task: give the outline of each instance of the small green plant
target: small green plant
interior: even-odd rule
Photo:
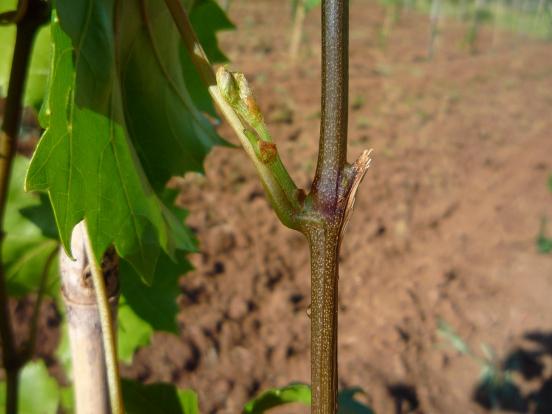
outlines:
[[[291,62],[294,63],[297,59],[298,54],[303,36],[304,21],[307,13],[321,4],[321,0],[291,0],[291,5],[293,24],[289,52]]]
[[[474,392],[474,399],[484,406],[493,410],[515,406],[519,407],[524,405],[524,400],[518,388],[513,381],[512,372],[509,368],[503,367],[492,348],[485,344],[481,344],[481,354],[475,353],[471,348],[452,327],[442,320],[438,320],[438,335],[461,354],[470,358],[480,366],[479,382]]]
[[[471,53],[476,53],[477,49],[477,44],[481,25],[485,23],[492,22],[494,18],[493,11],[487,7],[484,6],[481,1],[477,0],[475,2],[474,9],[472,10],[471,21],[467,32],[463,40],[464,44],[468,48]]]
[[[552,252],[552,238],[547,236],[547,222],[546,218],[543,218],[541,224],[541,228],[537,237],[536,243],[539,252],[544,253],[548,253]],[[552,194],[552,174],[548,180],[547,186]]]

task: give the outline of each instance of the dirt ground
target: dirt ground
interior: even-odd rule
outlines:
[[[552,219],[552,197],[545,185],[552,168],[552,45],[489,29],[483,32],[474,55],[460,45],[467,26],[450,19],[442,28],[434,60],[427,61],[428,17],[405,11],[393,27],[385,46],[377,39],[385,9],[368,0],[351,0],[349,161],[366,148],[374,148],[373,164],[362,185],[341,251],[339,358],[340,388],[359,386],[367,393],[360,397],[379,414],[414,413],[439,414],[487,413],[473,398],[481,370],[479,363],[445,344],[436,331],[439,318],[449,323],[479,356],[482,343],[492,348],[499,364],[516,354],[521,362],[513,376],[526,405],[516,412],[552,413],[552,256],[537,253],[535,242],[543,216]],[[208,159],[205,177],[194,175],[178,181],[182,204],[191,211],[188,222],[200,238],[201,254],[192,257],[196,270],[181,280],[180,338],[157,334],[152,347],[141,350],[124,374],[148,381],[171,381],[199,392],[202,413],[239,413],[244,403],[265,388],[310,381],[309,320],[307,316],[310,294],[308,249],[301,235],[281,226],[268,205],[250,162],[239,149],[217,148]],[[319,127],[320,34],[318,10],[307,16],[300,64],[294,68],[287,57],[291,19],[283,1],[234,1],[229,14],[240,30],[220,36],[233,68],[247,73],[285,162],[299,186],[307,187],[314,173]],[[287,407],[278,413],[309,412],[301,407]],[[235,142],[230,130],[223,126],[220,134]]]

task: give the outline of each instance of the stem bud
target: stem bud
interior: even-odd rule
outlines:
[[[230,104],[234,106],[239,102],[240,96],[239,90],[235,80],[233,74],[229,71],[223,66],[222,66],[217,70],[216,77],[217,84],[225,100]]]

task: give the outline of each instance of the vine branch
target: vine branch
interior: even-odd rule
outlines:
[[[233,128],[246,152],[253,161],[271,203],[281,221],[286,225],[303,233],[309,242],[311,257],[311,358],[312,414],[334,414],[337,409],[337,334],[338,262],[339,250],[344,229],[351,214],[357,189],[370,164],[370,151],[364,151],[354,164],[347,164],[348,82],[348,0],[322,0],[322,114],[317,170],[309,196],[296,188],[280,160],[253,98],[242,74],[229,72],[224,68],[220,68],[216,77],[216,86],[211,65],[196,37],[187,15],[179,0],[165,0],[195,66],[222,114]],[[271,162],[267,163],[264,158],[271,153]]]
[[[326,213],[336,208],[340,178],[346,163],[347,150],[348,104],[348,0],[323,0],[322,5],[322,80],[321,103],[321,123],[318,158],[315,177],[313,183],[313,192],[317,207]]]

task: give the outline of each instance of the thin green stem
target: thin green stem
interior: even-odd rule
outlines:
[[[105,359],[107,373],[111,410],[111,414],[124,414],[124,409],[121,386],[117,354],[115,335],[115,328],[112,317],[105,282],[104,275],[101,266],[96,257],[91,243],[87,226],[85,221],[84,229],[85,247],[87,256],[89,261],[100,318]]]

